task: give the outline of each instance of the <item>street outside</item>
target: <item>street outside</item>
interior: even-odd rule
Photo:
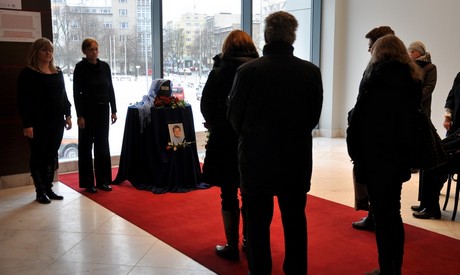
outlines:
[[[142,101],[143,96],[147,94],[152,82],[151,77],[147,78],[142,76],[137,79],[133,76],[128,78],[114,77],[113,82],[117,106],[117,122],[110,127],[109,141],[110,145],[111,155],[120,155],[123,140],[126,116],[128,107],[138,102]],[[207,75],[200,77],[194,74],[190,75],[178,75],[172,74],[164,77],[164,79],[171,80],[174,86],[182,86],[184,90],[185,101],[191,105],[193,114],[195,132],[203,132],[206,130],[203,124],[204,120],[200,111],[200,102],[197,98],[196,94],[198,85],[206,82]],[[64,132],[64,140],[72,139],[76,139],[78,135],[77,117],[73,101],[73,83],[70,77],[66,75],[65,80],[67,95],[72,105],[73,129]]]

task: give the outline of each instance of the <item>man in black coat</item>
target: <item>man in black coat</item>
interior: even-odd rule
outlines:
[[[283,267],[285,274],[307,274],[307,233],[305,209],[306,205],[306,194],[309,190],[312,170],[312,131],[318,123],[322,107],[323,95],[322,79],[319,68],[310,62],[298,58],[293,55],[294,49],[292,45],[295,40],[298,23],[294,16],[281,10],[270,15],[265,20],[265,44],[262,57],[248,62],[238,68],[229,100],[228,118],[239,137],[238,159],[241,176],[241,191],[247,202],[248,238],[247,254],[250,273],[255,274],[270,274],[272,266],[270,247],[270,224],[272,219],[275,195],[277,198],[281,213],[285,239],[285,258]]]

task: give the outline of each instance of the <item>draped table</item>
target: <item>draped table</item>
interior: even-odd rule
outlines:
[[[149,190],[155,193],[178,192],[187,192],[198,188],[202,188],[200,184],[200,167],[197,149],[192,110],[190,104],[184,108],[170,108],[166,107],[158,108],[150,107],[150,115],[151,121],[143,127],[139,117],[139,109],[133,105],[128,108],[119,165],[118,173],[112,184],[119,184],[127,179],[136,189]],[[186,141],[186,145],[178,146],[175,151],[171,148],[167,149],[170,136],[168,124],[182,123]]]

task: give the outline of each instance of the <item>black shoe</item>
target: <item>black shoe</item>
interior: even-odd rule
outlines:
[[[42,204],[47,204],[51,203],[51,201],[45,193],[37,193],[36,198],[37,201]]]
[[[46,195],[47,195],[49,199],[54,200],[62,200],[65,198],[62,196],[57,194],[52,190],[51,189],[46,191]]]
[[[221,257],[228,260],[233,261],[239,261],[239,254],[238,247],[233,247],[226,244],[225,246],[217,245],[215,249],[216,254]]]
[[[378,269],[374,269],[373,271],[365,273],[367,274],[365,275],[379,275],[380,274],[380,270]]]
[[[97,191],[95,187],[93,186],[91,187],[86,187],[85,190],[90,193],[97,193]]]
[[[352,222],[352,227],[355,229],[362,230],[373,231],[374,229],[374,223],[373,219],[368,216],[363,218],[360,221]]]
[[[111,186],[107,184],[105,184],[97,186],[98,189],[106,191],[112,191],[112,190]]]
[[[423,210],[425,208],[420,205],[413,205],[415,206],[411,206],[411,210],[419,212]]]
[[[441,214],[440,211],[431,211],[426,208],[421,211],[414,212],[413,215],[415,218],[422,219],[431,219],[431,218],[435,219],[439,219],[441,218]]]

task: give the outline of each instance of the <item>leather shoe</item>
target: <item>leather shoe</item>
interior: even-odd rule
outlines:
[[[112,191],[112,190],[111,186],[107,184],[105,184],[97,186],[98,189],[106,191]]]
[[[51,203],[51,201],[46,194],[47,193],[38,193],[38,191],[36,195],[36,199],[39,203],[43,204],[47,204]]]
[[[221,257],[228,260],[233,261],[239,261],[240,258],[239,255],[238,247],[232,247],[227,244],[225,245],[217,245],[215,249],[216,254]]]
[[[49,199],[54,200],[62,200],[65,198],[62,196],[57,194],[52,190],[50,189],[46,191],[46,195],[47,195]]]
[[[435,219],[439,219],[441,218],[441,214],[440,211],[433,211],[429,210],[426,208],[425,208],[421,211],[417,211],[413,213],[413,215],[415,218],[422,219],[431,219],[431,218]]]
[[[97,191],[95,187],[93,186],[91,187],[89,187],[85,188],[86,191],[90,193],[97,193]]]
[[[413,205],[415,206],[411,206],[411,210],[419,212],[423,210],[425,208],[420,205]]]
[[[352,226],[354,229],[363,230],[373,231],[374,229],[374,223],[373,219],[368,216],[365,217],[360,220],[361,221],[352,222]]]

